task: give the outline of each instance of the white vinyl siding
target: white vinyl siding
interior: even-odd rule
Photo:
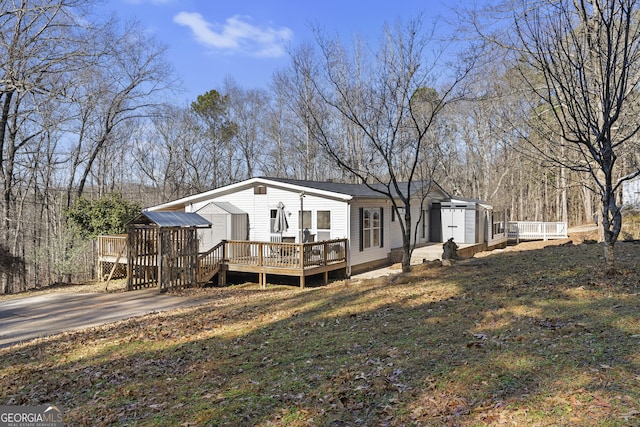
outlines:
[[[310,225],[309,232],[315,235],[316,241],[345,238],[349,239],[350,266],[387,259],[391,249],[403,247],[398,217],[392,224],[391,205],[389,200],[377,197],[367,198],[353,198],[337,193],[316,191],[312,188],[299,186],[291,188],[277,182],[264,179],[251,179],[244,185],[240,183],[218,189],[184,201],[185,212],[193,212],[211,202],[227,202],[248,215],[248,239],[252,241],[271,241],[273,222],[273,211],[277,209],[278,203],[283,203],[289,229],[282,233],[282,238],[293,238],[296,242],[300,241],[301,231],[299,227],[301,208],[311,214],[305,218],[305,226]],[[369,226],[368,249],[360,251],[361,244],[360,237],[362,230],[360,224],[360,208],[379,212],[379,219],[371,218]],[[417,223],[420,212],[418,200],[412,200],[412,208],[413,228]],[[255,186],[261,186],[260,191],[256,193]],[[304,198],[301,202],[300,195],[304,193]],[[419,241],[423,240],[419,232]],[[379,228],[379,232],[371,231]]]
[[[253,241],[270,241],[272,224],[271,211],[277,208],[278,203],[282,201],[290,229],[283,233],[283,237],[295,237],[297,242],[300,236],[299,215],[301,205],[299,192],[274,187],[267,185],[266,194],[254,194],[254,187],[250,186],[237,189],[233,192],[219,194],[214,197],[186,206],[185,211],[192,212],[212,201],[222,201],[231,203],[239,209],[247,213],[249,217],[249,239]],[[310,225],[309,232],[317,236],[317,211],[331,211],[331,230],[322,230],[325,236],[329,235],[331,239],[348,238],[347,202],[313,195],[306,191],[303,203],[303,208],[306,214],[305,225]],[[310,219],[307,212],[311,214]]]
[[[416,200],[412,200],[411,211],[411,218],[412,222],[411,226],[412,230],[411,235],[411,243],[413,244],[415,235],[414,230],[418,227],[417,239],[419,244],[425,243],[430,241],[429,230],[430,222],[429,212],[430,206],[429,202],[425,202],[422,208],[427,211],[425,217],[423,213],[424,221],[417,222],[420,218],[420,203]],[[391,228],[390,231],[390,248],[401,248],[403,244],[402,235],[402,230],[400,225],[400,221],[404,221],[404,208],[400,208],[400,213],[401,219],[396,215],[395,221],[389,223]],[[423,223],[426,228],[423,230]]]

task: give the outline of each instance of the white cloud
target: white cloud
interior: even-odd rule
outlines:
[[[275,57],[282,56],[285,52],[283,44],[292,38],[293,33],[289,28],[283,27],[276,29],[269,27],[259,27],[248,22],[251,18],[237,15],[227,19],[224,24],[215,25],[208,22],[198,13],[181,12],[174,16],[174,22],[190,28],[198,42],[208,47],[225,51],[237,51],[255,56],[266,57]]]

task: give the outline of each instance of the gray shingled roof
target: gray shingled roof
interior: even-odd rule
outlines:
[[[326,191],[358,197],[385,197],[379,193],[372,190],[365,185],[361,184],[351,184],[326,181],[315,181],[299,180],[282,178],[264,177],[266,179],[277,182],[311,188],[319,190]]]
[[[385,195],[371,189],[364,184],[352,184],[327,181],[322,182],[318,181],[311,181],[280,178],[266,177],[262,178],[278,182],[305,187],[342,194],[349,195],[356,197],[379,198],[386,198]],[[415,192],[420,188],[420,182],[413,182],[412,186]],[[386,190],[383,185],[378,184],[373,187],[378,187],[382,190]],[[406,189],[406,183],[400,183],[401,187],[402,188]],[[441,189],[438,185],[434,183],[435,189]]]

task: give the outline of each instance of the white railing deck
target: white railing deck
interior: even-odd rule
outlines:
[[[508,224],[508,235],[509,239],[521,240],[539,240],[560,239],[567,238],[567,223],[563,222],[545,222],[523,221],[510,221]]]

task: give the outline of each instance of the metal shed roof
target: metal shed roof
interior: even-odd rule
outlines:
[[[211,227],[211,223],[197,213],[185,212],[153,211],[143,211],[129,223],[136,224],[146,223],[145,219],[155,224],[160,227]]]
[[[209,203],[200,208],[195,212],[200,212],[204,210],[209,206],[215,206],[220,209],[230,214],[235,215],[242,215],[247,213],[238,208],[234,205],[228,202],[209,202]]]
[[[461,203],[459,202],[465,203],[470,205],[472,204],[476,204],[486,209],[493,209],[493,206],[484,201],[478,199],[470,198],[456,197],[452,197],[448,199],[443,201],[443,203]]]

